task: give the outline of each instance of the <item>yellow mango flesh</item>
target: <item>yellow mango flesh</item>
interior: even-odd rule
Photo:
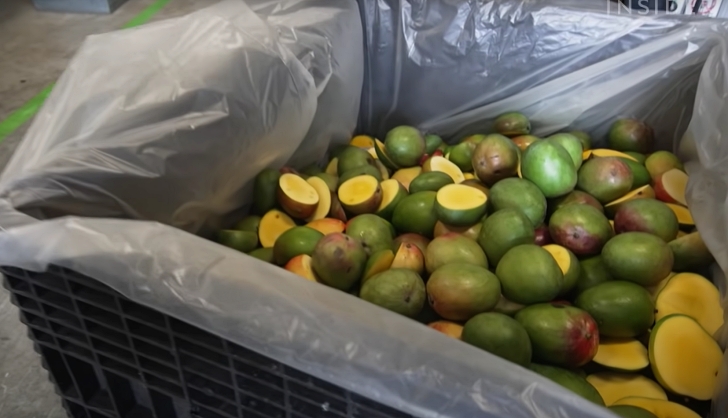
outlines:
[[[651,333],[649,346],[650,362],[656,378],[664,387],[674,393],[691,397],[700,400],[710,400],[718,383],[718,372],[720,368],[723,356],[722,351],[715,340],[693,319],[684,315],[677,314],[665,317],[657,323]]]
[[[621,339],[617,338],[603,338],[600,342],[597,353],[593,359],[595,363],[611,368],[629,371],[641,370],[649,365],[649,357],[647,348],[638,341],[630,338]]]
[[[629,405],[639,407],[651,412],[659,418],[701,418],[699,415],[688,408],[679,404],[665,400],[654,399],[639,397],[629,397],[619,400],[613,405]]]
[[[602,397],[606,406],[612,405],[620,399],[631,396],[637,396],[650,398],[667,400],[667,396],[663,389],[654,381],[646,377],[640,375],[634,374],[610,372],[598,373],[587,376],[587,381],[595,387]]]
[[[723,309],[721,305],[719,291],[709,280],[702,276],[692,273],[680,273],[671,278],[657,296],[655,303],[656,312],[655,317],[656,321],[672,314],[684,314],[696,320],[710,335],[714,335],[719,328],[723,325],[724,319]]]

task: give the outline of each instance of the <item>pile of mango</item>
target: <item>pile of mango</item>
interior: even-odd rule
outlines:
[[[590,135],[583,131],[562,132],[543,138],[532,136],[529,118],[515,111],[496,118],[492,133],[472,135],[448,145],[439,136],[401,125],[388,132],[384,142],[366,135],[354,136],[349,145],[334,150],[326,167],[267,169],[256,176],[252,214],[216,236],[219,243],[282,267],[309,280],[347,292],[380,307],[428,324],[431,328],[542,375],[621,416],[631,418],[697,418],[716,391],[723,352],[714,337],[724,322],[718,289],[703,275],[714,260],[696,228],[684,195],[688,177],[679,158],[667,151],[654,151],[654,131],[639,119],[615,120],[606,139],[609,148],[592,149]]]

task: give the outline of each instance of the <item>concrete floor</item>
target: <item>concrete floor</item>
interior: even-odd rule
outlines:
[[[58,78],[77,48],[87,35],[106,32],[118,29],[155,0],[130,0],[112,15],[79,15],[41,12],[34,9],[30,0],[0,0],[0,85],[0,121]],[[26,335],[26,327],[19,322],[17,309],[10,303],[7,292],[3,288],[0,292],[0,417],[17,418],[59,418],[66,417],[59,400],[47,378],[47,373],[41,368],[39,359]],[[216,2],[218,0],[171,0],[151,21],[183,15]],[[0,170],[4,167],[19,143],[28,127],[27,123],[0,143]]]

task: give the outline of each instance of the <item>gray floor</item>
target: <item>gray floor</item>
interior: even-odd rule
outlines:
[[[0,121],[58,78],[76,49],[87,35],[116,30],[155,0],[130,0],[112,15],[77,15],[42,12],[35,10],[29,0],[0,0],[0,80]],[[66,416],[44,370],[26,335],[26,328],[19,323],[17,309],[9,302],[7,293],[4,289],[0,291],[0,417],[17,418],[61,418]],[[217,2],[217,0],[172,0],[151,20],[159,20],[182,15]],[[22,138],[30,123],[26,123],[3,141],[0,145],[0,170],[4,167]]]

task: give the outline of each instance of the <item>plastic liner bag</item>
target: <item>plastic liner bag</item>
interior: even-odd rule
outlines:
[[[412,321],[335,290],[303,280],[290,273],[170,226],[172,214],[157,210],[156,222],[72,217],[39,221],[32,218],[48,217],[44,193],[16,200],[26,178],[41,179],[62,170],[65,156],[51,152],[44,132],[63,122],[46,110],[75,99],[68,94],[55,99],[38,118],[0,183],[0,227],[0,264],[40,271],[55,263],[98,279],[128,297],[318,377],[418,417],[607,418],[614,415],[535,374],[468,345],[457,342]],[[724,272],[728,267],[728,222],[725,211],[728,182],[728,142],[722,137],[728,130],[728,53],[727,22],[647,16],[608,15],[602,10],[578,10],[543,2],[536,4],[513,1],[490,3],[471,2],[459,6],[458,13],[427,15],[425,11],[448,10],[453,1],[391,2],[362,2],[360,7],[392,8],[390,19],[365,20],[369,59],[364,93],[379,86],[394,85],[396,80],[420,79],[420,89],[431,91],[432,103],[442,99],[442,104],[407,102],[412,105],[433,106],[414,120],[423,128],[454,137],[486,128],[493,116],[511,109],[523,109],[543,133],[566,127],[585,129],[599,136],[614,117],[629,115],[644,118],[657,128],[662,147],[674,148],[685,131],[679,150],[690,159],[688,198],[701,232]],[[373,50],[397,44],[396,51],[428,51],[434,56],[458,39],[490,39],[484,68],[495,78],[476,90],[467,74],[455,72],[424,84],[413,58],[404,54],[390,73],[372,74]],[[276,162],[288,159],[293,151],[262,136],[249,146],[262,150],[258,158]],[[541,75],[540,81],[507,65],[508,51],[537,43],[546,38],[550,42],[535,48],[518,63]],[[385,129],[409,112],[402,89],[388,104],[392,119],[385,119]],[[712,411],[714,417],[727,417],[725,377]],[[219,170],[231,172],[226,153],[209,150],[201,159],[219,159]],[[478,102],[476,95],[504,89],[505,82],[517,87],[502,96]],[[473,90],[458,103],[436,88],[445,83],[453,92]],[[58,149],[71,149],[87,143],[81,136],[68,144],[58,139]],[[85,193],[66,182],[69,194],[84,204]],[[423,13],[430,19],[420,32],[410,30]],[[94,125],[93,106],[85,105],[89,124]],[[128,196],[130,206],[151,196]],[[167,186],[186,174],[172,171]],[[145,147],[123,157],[138,159]],[[268,2],[261,10],[285,10]],[[116,159],[119,171],[128,166],[125,160]],[[107,109],[105,116],[111,118],[122,111]],[[270,18],[265,21],[273,27],[283,22]],[[406,31],[392,20],[408,22]],[[434,43],[416,45],[423,36]],[[296,138],[309,137],[304,126]],[[255,169],[247,166],[235,168],[246,173]],[[362,105],[362,119],[372,110]],[[512,75],[494,76],[510,68]],[[172,100],[159,108],[175,108]],[[392,33],[375,35],[390,26]],[[719,340],[726,345],[725,329]],[[49,215],[62,215],[62,207]]]
[[[70,215],[155,220],[197,233],[219,228],[227,214],[240,207],[250,190],[243,187],[264,167],[279,167],[289,161],[300,165],[317,161],[332,141],[345,141],[355,125],[362,79],[361,24],[355,2],[342,2],[324,8],[324,0],[281,1],[268,15],[258,14],[240,1],[228,1],[183,17],[137,28],[89,37],[72,60],[18,150],[3,176],[1,193],[16,208],[41,219]],[[268,2],[259,1],[252,7],[265,11]],[[346,31],[355,35],[341,36]]]
[[[508,106],[521,110],[524,105],[537,106],[527,110],[534,119],[534,125],[547,133],[555,130],[579,117],[585,126],[596,125],[580,110],[583,105],[598,106],[596,117],[610,118],[633,109],[655,109],[648,115],[660,134],[684,131],[691,113],[687,101],[691,106],[698,73],[714,41],[690,34],[692,28],[702,33],[722,30],[720,21],[687,20],[678,16],[630,15],[628,10],[611,1],[550,1],[537,3],[511,1],[479,2],[378,0],[359,3],[367,31],[366,83],[362,93],[361,129],[381,137],[394,125],[411,124],[449,136],[490,127],[488,110]],[[629,94],[633,87],[638,85],[651,95],[644,97]],[[664,112],[674,106],[662,102],[667,100],[677,104],[680,114]],[[614,86],[627,93],[623,97],[610,89]],[[543,116],[538,110],[556,107]],[[553,118],[557,109],[564,117]],[[610,91],[602,90],[609,80]],[[539,108],[539,102],[552,98]]]

